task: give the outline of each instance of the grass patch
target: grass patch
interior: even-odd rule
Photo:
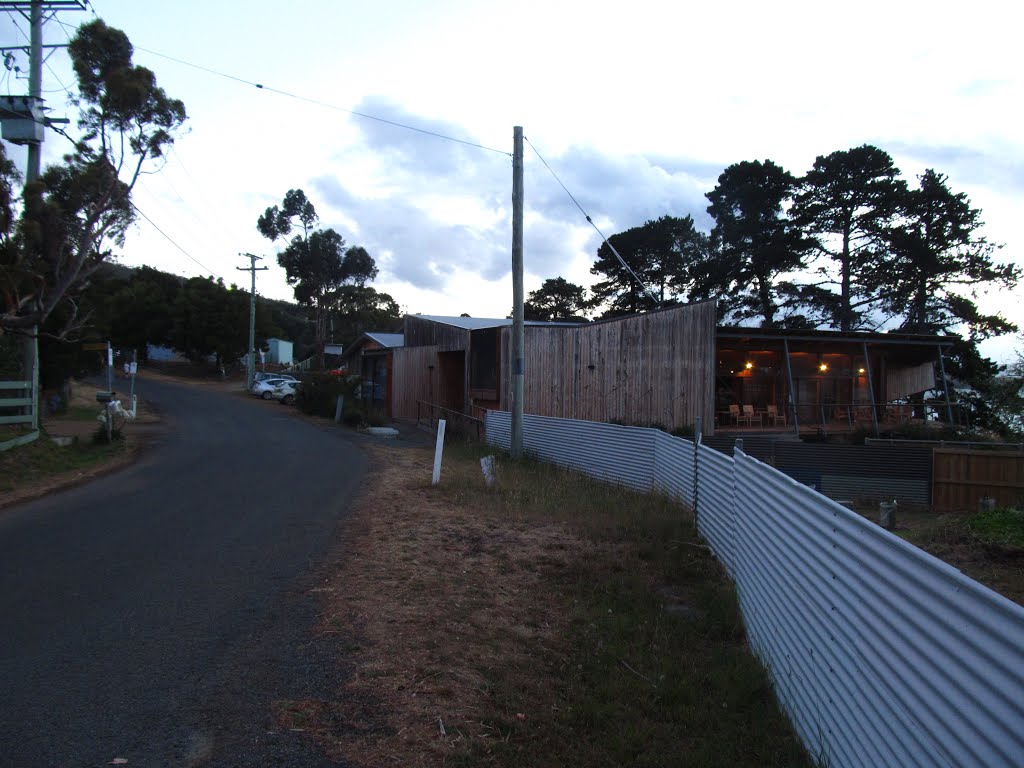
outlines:
[[[94,406],[90,405],[72,405],[68,407],[66,417],[71,420],[82,421],[96,421],[96,417],[102,412],[102,406],[98,404]]]
[[[10,492],[35,485],[57,475],[86,468],[114,457],[123,452],[125,444],[99,445],[78,441],[69,446],[59,447],[44,435],[32,443],[0,453],[0,492]]]
[[[960,570],[966,575],[1010,599],[1024,605],[1024,512],[1006,508],[976,513],[950,513],[938,514],[927,511],[898,513],[898,527],[895,532],[911,543]]]
[[[322,713],[303,726],[334,756],[363,765],[391,764],[465,766],[812,766],[777,704],[766,673],[748,651],[732,584],[694,533],[691,514],[667,500],[611,487],[534,461],[498,461],[499,487],[486,489],[479,467],[480,450],[460,444],[446,448],[441,485],[429,486],[431,451],[377,447],[373,488],[354,511],[341,565],[328,584],[323,630],[337,635],[353,671],[334,702],[323,702]],[[281,702],[280,724],[287,725],[298,702]]]
[[[1001,508],[978,513],[969,520],[968,525],[973,534],[984,543],[1015,548],[1024,550],[1024,510],[1008,508]]]
[[[458,500],[467,498],[509,521],[563,525],[581,539],[585,555],[560,568],[536,564],[545,571],[545,586],[572,604],[560,651],[543,660],[557,675],[539,674],[536,669],[511,666],[489,672],[498,693],[500,731],[504,733],[501,763],[523,766],[666,765],[711,766],[811,765],[777,706],[766,674],[748,650],[733,586],[694,534],[692,516],[678,505],[660,497],[630,492],[532,460],[501,464],[501,488],[489,494],[473,476],[462,476],[443,490]],[[470,447],[459,458],[474,468],[481,453]],[[536,721],[537,697],[544,700],[544,719]],[[528,729],[515,717],[527,711]]]

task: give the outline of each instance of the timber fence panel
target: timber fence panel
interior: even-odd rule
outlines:
[[[836,766],[1020,766],[1024,746],[1024,609],[851,511],[736,450],[736,489],[757,489],[750,494],[737,493],[736,539],[737,585],[751,643],[773,675],[778,694],[809,750]]]
[[[732,458],[702,444],[696,446],[697,478],[697,525],[700,536],[706,540],[731,577],[735,578],[735,507],[734,498],[736,493]]]
[[[976,510],[981,497],[994,498],[998,506],[1020,506],[1024,501],[1024,452],[1011,452],[954,448],[934,448],[933,505],[938,510]]]

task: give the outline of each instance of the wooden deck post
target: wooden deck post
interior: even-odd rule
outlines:
[[[875,398],[874,396],[872,371],[866,342],[862,342],[862,346],[865,362],[865,367],[868,378],[868,386],[871,403],[871,409],[874,432],[877,439],[879,436],[878,417]]]
[[[790,361],[790,353],[788,339],[783,338],[784,350],[789,388],[789,400],[792,404],[792,411],[795,433],[799,438],[799,424],[797,394],[795,390]]]

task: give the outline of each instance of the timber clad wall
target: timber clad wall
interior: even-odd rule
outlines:
[[[713,433],[716,310],[712,301],[652,313],[569,328],[526,327],[526,341],[524,410],[529,414],[604,422],[613,421],[637,425],[662,425],[670,430],[691,425],[701,416],[704,434]],[[510,409],[511,375],[509,355],[511,328],[501,328],[502,409]]]
[[[393,364],[392,381],[396,383],[393,389],[392,416],[399,418],[417,418],[417,400],[432,402],[440,402],[441,390],[441,377],[437,346],[397,347],[393,353]]]
[[[429,320],[412,315],[407,315],[403,321],[404,347],[413,347],[436,346],[440,352],[466,350],[469,345],[469,330]]]
[[[934,466],[933,507],[938,510],[977,510],[982,497],[995,498],[997,506],[1020,506],[1024,498],[1024,453],[993,451],[935,448],[934,453]]]

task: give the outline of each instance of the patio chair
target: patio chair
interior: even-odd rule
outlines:
[[[769,404],[767,407],[767,417],[773,426],[777,425],[781,421],[782,425],[787,425],[787,418],[786,414],[779,411],[777,406],[773,404]]]
[[[729,405],[729,414],[734,424],[739,425],[741,416],[740,406],[736,404],[731,404],[733,405]]]
[[[755,412],[753,405],[742,405],[742,414],[741,419],[751,426],[753,425],[753,419],[756,417],[758,421],[759,425],[763,425],[762,414]]]

